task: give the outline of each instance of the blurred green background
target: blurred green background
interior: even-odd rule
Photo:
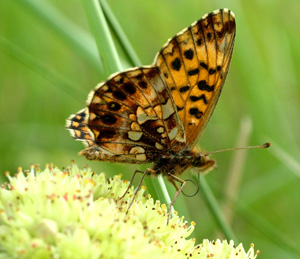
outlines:
[[[300,4],[299,0],[277,1],[237,1],[155,0],[149,1],[129,0],[112,0],[107,2],[117,18],[143,64],[151,64],[156,54],[167,39],[207,13],[220,8],[228,8],[236,14],[237,34],[231,67],[217,108],[199,143],[202,148],[210,151],[243,145],[257,145],[268,141],[273,144],[269,150],[250,150],[246,152],[227,152],[214,155],[219,168],[205,177],[224,211],[238,239],[247,248],[253,241],[255,248],[261,250],[260,258],[300,258],[300,249],[297,245],[300,240],[300,166],[299,162],[300,148],[300,77],[299,69],[300,61]],[[92,88],[108,76],[101,73],[98,53],[88,25],[82,3],[78,0],[52,1],[0,0],[0,167],[1,177],[4,182],[4,171],[16,172],[18,165],[28,170],[30,163],[38,164],[43,168],[45,164],[51,162],[60,167],[66,167],[73,158],[81,168],[87,163],[96,172],[106,172],[108,176],[121,173],[129,180],[137,165],[113,165],[108,163],[90,162],[76,154],[83,148],[81,143],[74,141],[64,127],[66,118],[84,107],[87,95]],[[176,209],[190,221],[194,220],[197,224],[194,234],[198,243],[204,238],[212,239],[223,238],[200,194],[190,198],[181,195],[175,205]],[[124,69],[130,66],[123,53],[119,50]],[[49,20],[57,24],[57,29],[46,19],[43,10],[49,15]],[[191,178],[190,173],[186,173],[182,179]]]

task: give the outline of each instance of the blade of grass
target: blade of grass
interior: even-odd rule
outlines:
[[[245,204],[240,201],[238,201],[234,204],[236,204],[236,209],[237,213],[243,216],[243,218],[247,220],[252,226],[256,228],[275,244],[279,246],[280,247],[284,247],[288,249],[292,252],[296,252],[299,256],[300,254],[300,250],[298,244],[293,240],[286,236],[286,234],[280,231],[277,227],[273,225],[269,222],[263,217],[251,209]]]
[[[43,23],[54,32],[58,35],[73,48],[75,52],[79,54],[96,69],[97,69],[102,77],[104,77],[104,70],[103,65],[97,56],[97,50],[94,43],[92,38],[83,30],[69,20],[67,19],[48,3],[44,1],[40,1],[30,0],[23,1],[15,0],[14,2],[26,9]]]
[[[45,64],[41,62],[34,57],[17,46],[11,42],[1,36],[0,37],[0,47],[7,53],[16,59],[20,62],[28,67],[45,78],[56,86],[60,89],[76,99],[79,100],[83,93],[82,89],[80,87],[63,76],[52,70]]]
[[[276,167],[266,173],[262,174],[259,176],[244,184],[243,185],[243,189],[241,198],[249,204],[255,203],[264,198],[266,198],[277,192],[282,188],[291,184],[296,181],[294,174],[287,174],[286,170],[286,166],[282,164],[282,165]],[[255,189],[261,191],[253,191],[253,186],[255,186]],[[273,142],[272,147],[273,149]]]
[[[232,201],[226,198],[229,197],[237,197],[240,191],[241,182],[243,174],[246,157],[247,150],[241,150],[237,152],[234,152],[227,175],[224,191],[224,199],[222,204],[222,208],[224,215],[231,225],[233,218],[233,212],[232,207],[235,205],[230,202]],[[245,117],[241,120],[240,127],[238,137],[236,143],[236,147],[244,147],[248,145],[249,140],[252,130],[252,122],[250,117]]]
[[[122,70],[122,68],[120,60],[111,35],[103,13],[102,8],[98,0],[81,0],[85,10],[87,19],[92,33],[96,42],[96,43],[100,57],[104,65],[104,69],[107,74],[111,74]]]
[[[300,177],[300,163],[294,158],[290,155],[272,140],[272,149],[270,149],[270,151],[277,159],[285,164],[299,179]]]
[[[126,35],[123,31],[119,23],[115,17],[109,6],[106,2],[105,0],[99,0],[101,3],[103,10],[105,16],[109,25],[116,37],[127,58],[132,66],[140,66],[142,65],[139,59],[129,41]]]
[[[281,231],[269,222],[268,222],[266,218],[258,213],[252,209],[244,202],[242,200],[232,196],[230,196],[225,198],[231,201],[229,202],[236,205],[232,209],[235,213],[235,214],[240,216],[246,220],[251,226],[255,228],[272,242],[280,247],[284,247],[285,246],[292,252],[300,253],[300,250],[292,239],[287,236],[286,233],[281,232]],[[214,183],[215,188],[222,189],[221,183]]]
[[[225,236],[227,240],[234,240],[235,245],[236,244],[238,243],[234,233],[231,228],[223,214],[220,207],[209,186],[205,178],[206,177],[201,177],[200,184],[200,189],[203,195],[205,201],[211,213],[220,229],[223,233]],[[195,181],[198,181],[197,177],[199,176],[195,175],[193,176]]]

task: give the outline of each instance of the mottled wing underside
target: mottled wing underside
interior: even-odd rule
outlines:
[[[141,163],[152,162],[163,151],[172,150],[176,151],[185,146],[185,136],[183,127],[179,117],[170,91],[160,70],[156,67],[142,67],[128,70],[124,72],[112,75],[106,82],[100,84],[90,94],[87,103],[87,108],[72,116],[68,120],[67,127],[75,139],[85,142],[87,148],[80,153],[91,159],[131,163]]]
[[[219,97],[228,71],[233,49],[235,34],[235,20],[234,15],[229,9],[221,9],[204,16],[200,19],[168,41],[163,47],[155,59],[154,64],[160,68],[170,89],[180,117],[184,127],[186,136],[187,150],[196,144],[212,114]]]
[[[94,141],[90,132],[86,124],[86,111],[84,108],[74,115],[71,115],[67,120],[66,128],[69,130],[73,138],[77,140],[84,141],[84,142],[86,146],[90,146],[94,145]]]

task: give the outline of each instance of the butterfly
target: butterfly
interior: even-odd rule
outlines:
[[[222,90],[225,81],[232,55],[236,31],[235,18],[234,14],[228,9],[219,9],[206,15],[168,40],[156,56],[153,65],[133,68],[111,75],[106,81],[101,83],[89,94],[86,108],[68,118],[66,126],[73,138],[84,143],[86,147],[80,154],[91,160],[107,161],[121,163],[143,164],[153,162],[153,167],[144,170],[142,180],[145,175],[163,175],[176,187],[176,193],[170,205],[172,206],[185,185],[185,181],[180,178],[181,174],[191,167],[196,168],[198,172],[208,172],[216,166],[215,160],[209,158],[207,154],[198,151],[195,147],[205,128],[214,110]]]

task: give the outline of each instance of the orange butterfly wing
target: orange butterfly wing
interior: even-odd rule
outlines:
[[[185,129],[187,149],[191,149],[198,141],[203,131],[213,112],[219,97],[227,74],[231,59],[236,31],[234,14],[229,9],[221,9],[204,16],[200,19],[168,41],[157,55],[153,64],[160,68],[170,89],[181,120]]]
[[[87,103],[87,108],[70,117],[67,121],[67,127],[75,139],[82,141],[86,144],[87,148],[80,153],[91,160],[98,160],[131,163],[143,163],[152,162],[164,152],[179,149],[185,145],[185,136],[183,127],[179,117],[170,91],[160,70],[156,67],[141,67],[127,70],[123,72],[112,75],[107,81],[100,84],[90,93]]]

